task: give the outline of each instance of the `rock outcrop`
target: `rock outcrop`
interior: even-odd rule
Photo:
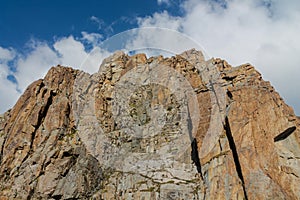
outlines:
[[[156,57],[147,58],[144,54],[129,56],[119,52],[104,60],[98,73],[91,75],[81,71],[59,66],[51,68],[44,79],[36,81],[29,86],[13,108],[0,116],[0,199],[197,199],[300,199],[300,120],[269,83],[263,80],[260,74],[249,63],[234,68],[222,59],[212,59],[205,61],[201,53],[195,50],[191,50],[170,58]]]

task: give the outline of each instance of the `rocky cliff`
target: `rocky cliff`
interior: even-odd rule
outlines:
[[[300,120],[269,83],[263,80],[260,74],[249,64],[233,67],[222,59],[212,59],[205,61],[201,52],[191,50],[170,58],[156,57],[147,58],[144,54],[129,56],[119,51],[102,62],[98,73],[91,75],[81,71],[59,66],[51,68],[44,79],[38,80],[30,85],[12,109],[0,116],[0,199],[235,199],[300,199]]]

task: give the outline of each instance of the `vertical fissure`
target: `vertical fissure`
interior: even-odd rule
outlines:
[[[203,179],[201,165],[198,152],[198,147],[196,138],[194,138],[191,144],[191,158],[196,167],[198,172],[201,176]]]
[[[200,175],[202,179],[203,180],[204,180],[203,177],[201,166],[200,158],[199,157],[198,146],[196,138],[193,135],[193,123],[190,115],[189,106],[187,106],[188,117],[187,120],[187,125],[189,134],[189,138],[191,142],[191,158],[196,167],[197,171]]]
[[[242,183],[242,186],[244,194],[246,200],[248,200],[247,194],[245,186],[245,183],[239,158],[235,143],[232,134],[228,118],[226,115],[225,119],[225,123],[224,128],[226,132],[227,140],[228,138],[230,148],[232,152],[233,157],[236,169],[238,176]]]

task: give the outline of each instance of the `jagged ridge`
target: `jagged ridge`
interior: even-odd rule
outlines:
[[[0,199],[38,199],[43,198],[64,199],[73,198],[120,199],[132,197],[136,199],[177,199],[266,199],[270,198],[291,199],[299,199],[300,193],[299,185],[300,181],[299,117],[295,116],[292,109],[286,105],[270,84],[262,80],[261,75],[249,64],[232,68],[226,61],[219,59],[204,60],[201,52],[191,50],[171,58],[155,57],[147,58],[142,53],[131,57],[120,52],[104,60],[99,72],[93,75],[61,66],[53,67],[43,80],[39,80],[30,85],[13,109],[1,116],[0,127],[0,180]],[[180,98],[181,90],[175,91],[167,83],[178,83],[171,80],[174,71],[178,80],[187,80],[194,95],[187,98]],[[142,136],[131,133],[126,127],[135,122],[142,127]],[[138,78],[145,81],[143,86],[133,87],[129,83]],[[195,96],[200,115],[196,115],[190,101]],[[131,114],[117,116],[113,106],[121,106],[119,112]],[[147,82],[149,75],[157,73],[161,76],[156,79],[151,76],[152,83]],[[157,65],[159,70],[169,69],[165,75],[163,71],[155,71]],[[161,109],[165,109],[165,118],[161,118]],[[158,129],[158,134],[144,127]],[[188,109],[183,108],[187,105],[182,100],[188,100]],[[118,92],[121,88],[129,91]],[[164,124],[160,125],[161,120],[165,120]],[[119,83],[126,83],[125,87]],[[126,109],[121,107],[126,104]],[[155,108],[155,112],[150,111]]]

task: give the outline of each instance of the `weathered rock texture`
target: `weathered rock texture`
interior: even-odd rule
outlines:
[[[300,120],[269,83],[263,80],[260,74],[249,64],[232,67],[225,61],[220,59],[205,60],[200,52],[191,50],[170,58],[156,57],[147,58],[144,54],[129,56],[119,52],[104,60],[98,73],[92,75],[76,70],[60,66],[51,68],[46,77],[31,84],[13,108],[0,116],[0,199],[176,199],[300,199]]]

